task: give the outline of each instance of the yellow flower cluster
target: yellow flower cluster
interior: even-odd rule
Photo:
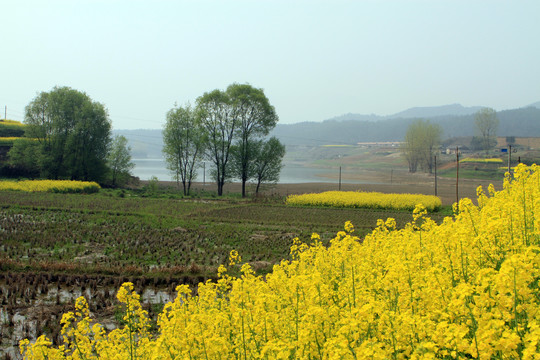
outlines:
[[[96,182],[77,181],[65,180],[26,180],[22,181],[0,181],[0,191],[15,191],[38,192],[72,193],[93,193],[99,191],[100,187]]]
[[[462,163],[501,163],[504,161],[500,158],[464,158],[459,161]]]
[[[376,192],[356,192],[352,191],[348,192],[342,191],[328,191],[328,192],[297,195],[291,195],[287,197],[286,203],[290,205],[307,206],[351,207],[357,208],[395,209],[400,210],[407,209],[412,210],[418,204],[423,204],[429,211],[437,210],[442,206],[441,201],[438,197],[430,195],[412,194],[387,194]]]
[[[0,137],[0,142],[12,142],[16,140],[21,139],[21,137]]]
[[[34,138],[18,137],[0,137],[0,146],[12,146],[15,141],[36,141],[38,140]]]
[[[3,120],[4,119],[0,120],[0,126],[5,125],[10,125],[21,126],[25,126],[27,125],[23,123],[15,120],[9,120],[11,119]]]
[[[124,283],[117,294],[117,298],[123,305],[125,314],[123,318],[124,326],[107,334],[100,324],[92,324],[86,300],[82,297],[77,298],[74,311],[63,315],[61,322],[63,326],[61,333],[65,342],[58,349],[50,348],[51,342],[44,336],[39,337],[33,345],[26,339],[20,342],[21,353],[25,359],[114,359],[118,360],[133,359],[151,359],[150,354],[142,350],[148,347],[150,340],[148,332],[149,324],[148,313],[141,308],[139,295],[133,292],[133,283]]]
[[[440,226],[428,218],[422,205],[415,208],[412,223],[397,231],[394,219],[379,220],[377,228],[363,240],[351,235],[354,228],[348,222],[326,248],[315,233],[307,244],[296,239],[291,249],[292,259],[275,266],[272,273],[263,278],[255,276],[249,264],[243,264],[240,277],[228,276],[225,266],[220,267],[219,280],[198,285],[198,296],[193,296],[186,285],[177,286],[177,299],[166,305],[159,317],[157,335],[148,335],[147,327],[148,319],[129,283],[123,285],[117,297],[126,305],[125,326],[106,334],[99,325],[90,326],[86,301],[77,300],[75,313],[64,316],[64,345],[55,349],[44,336],[32,344],[24,340],[20,346],[24,359],[369,359],[539,359],[540,348],[540,216],[540,167],[518,165],[514,179],[506,178],[503,191],[478,189],[478,206],[465,198],[455,205],[455,216],[446,218]]]
[[[15,140],[17,140],[21,138],[19,137],[0,137],[0,146],[12,146]]]

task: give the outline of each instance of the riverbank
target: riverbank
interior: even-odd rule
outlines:
[[[459,198],[466,198],[476,199],[476,189],[480,186],[486,189],[490,184],[494,185],[496,190],[502,189],[502,179],[489,180],[471,179],[460,179],[456,190],[456,180],[447,178],[437,178],[437,189],[435,193],[435,176],[426,174],[410,174],[406,172],[394,171],[392,175],[383,177],[379,174],[367,172],[355,178],[356,181],[362,181],[362,183],[349,183],[350,179],[342,179],[342,183],[336,178],[327,177],[328,181],[301,183],[281,183],[262,186],[261,195],[266,196],[287,196],[293,194],[315,193],[334,190],[351,191],[359,191],[389,193],[408,193],[430,195],[436,195],[440,197],[443,205],[451,205]],[[214,192],[218,190],[215,183],[194,182],[192,186],[192,191],[205,191]],[[232,182],[225,185],[224,194],[239,194],[241,190],[241,183]],[[173,181],[160,181],[160,186],[176,187],[177,183]],[[254,196],[254,185],[248,184],[248,196]],[[141,185],[146,185],[148,181],[141,181]],[[180,191],[183,186],[180,184]]]

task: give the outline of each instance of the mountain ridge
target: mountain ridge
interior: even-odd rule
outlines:
[[[319,122],[305,122],[290,124],[278,124],[269,135],[276,137],[287,146],[296,145],[355,144],[363,142],[402,141],[405,133],[410,123],[419,118],[427,118],[432,122],[440,125],[443,130],[443,139],[476,135],[476,129],[474,123],[474,114],[480,107],[464,107],[458,104],[453,104],[440,107],[427,107],[411,108],[395,114],[384,117],[377,115],[346,114]],[[502,136],[533,137],[540,137],[540,102],[522,108],[498,111],[497,115],[500,121],[497,135]],[[114,133],[126,136],[133,150],[132,154],[134,158],[154,158],[162,156],[161,152],[163,142],[160,129],[141,129],[137,130],[114,130]],[[447,114],[451,110],[460,111],[466,113],[462,115]],[[427,113],[434,114],[434,116],[418,116]]]
[[[473,115],[485,106],[474,106],[466,107],[458,103],[436,106],[412,107],[394,114],[385,115],[348,113],[327,119],[326,119],[321,122],[332,121],[361,120],[362,121],[376,121],[401,118],[405,119],[410,118],[428,118],[444,116],[452,116]],[[540,100],[539,102],[528,105],[523,107],[535,107],[540,108]]]
[[[540,101],[527,105],[527,107],[532,107],[539,108],[540,110]]]

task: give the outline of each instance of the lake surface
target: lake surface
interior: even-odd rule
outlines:
[[[332,169],[326,168],[320,168],[308,167],[285,163],[281,173],[279,183],[304,183],[321,182],[338,183],[337,179],[339,172],[339,168]],[[166,167],[166,163],[164,159],[132,159],[135,166],[133,170],[133,175],[143,180],[149,180],[152,176],[156,176],[160,181],[173,181],[172,175]],[[212,181],[209,176],[209,172],[213,165],[207,161],[206,166],[206,171],[205,181],[208,182]],[[203,168],[199,168],[196,181],[203,181],[204,173]],[[347,180],[343,179],[342,183],[368,183],[367,181],[355,180]],[[328,176],[334,172],[336,177],[335,179]],[[348,173],[344,170],[343,175]]]

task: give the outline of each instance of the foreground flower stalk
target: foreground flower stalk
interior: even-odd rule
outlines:
[[[464,198],[455,207],[456,213],[438,225],[428,218],[423,204],[415,208],[412,222],[398,230],[393,219],[380,220],[375,230],[363,239],[354,236],[354,226],[349,221],[326,248],[316,233],[306,242],[296,239],[291,248],[291,260],[284,260],[264,278],[256,276],[248,263],[242,263],[238,252],[231,253],[231,266],[241,266],[241,276],[229,276],[225,266],[219,267],[219,280],[200,284],[195,297],[186,285],[177,286],[177,299],[166,305],[158,320],[158,333],[148,334],[148,316],[140,307],[140,300],[130,283],[123,284],[118,297],[125,307],[124,325],[109,333],[93,322],[83,299],[78,299],[75,312],[63,316],[64,345],[54,349],[48,339],[41,337],[33,344],[26,340],[21,342],[21,352],[26,359],[456,359],[537,359],[540,352],[540,220],[540,175],[538,167],[519,165],[513,178],[507,177],[502,191],[478,189],[478,205]]]

